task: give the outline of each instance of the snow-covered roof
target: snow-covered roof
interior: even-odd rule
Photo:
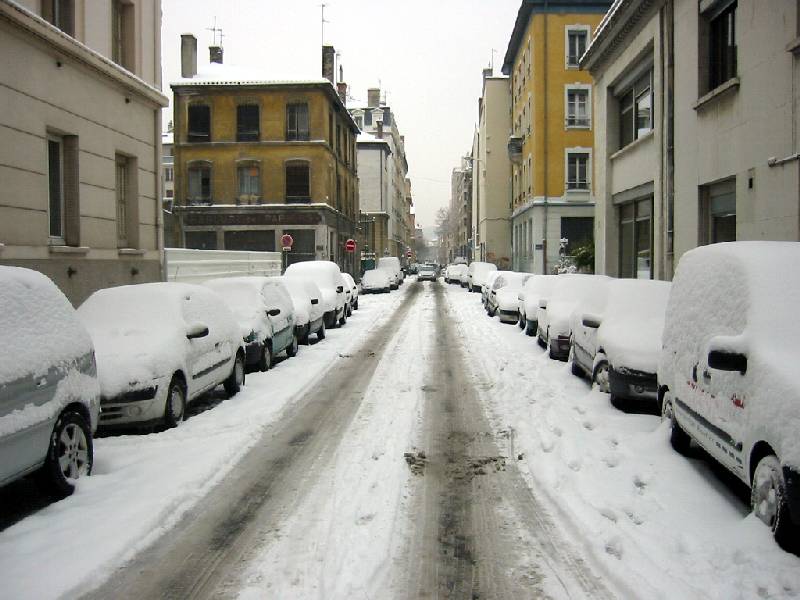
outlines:
[[[186,78],[181,78],[171,83],[171,86],[235,85],[299,85],[310,84],[314,85],[325,84],[331,85],[329,80],[324,78],[296,79],[281,79],[275,78],[274,74],[255,67],[243,66],[228,64],[209,63],[198,67],[198,72],[194,77]]]

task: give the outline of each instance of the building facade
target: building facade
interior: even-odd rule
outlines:
[[[513,268],[536,273],[551,273],[560,261],[563,239],[566,252],[592,241],[594,206],[592,181],[593,161],[592,80],[589,74],[579,70],[578,62],[610,2],[598,0],[523,0],[504,59],[503,74],[510,76],[512,133],[507,145],[512,163],[512,226]]]
[[[598,79],[595,98],[597,175],[596,269],[616,276],[670,279],[682,253],[699,245],[734,240],[800,240],[800,172],[798,168],[798,91],[792,83],[798,76],[798,52],[800,48],[797,3],[787,0],[771,3],[769,11],[753,0],[692,2],[688,0],[632,0],[618,3],[603,21],[581,64]]]
[[[474,246],[473,253],[475,260],[494,263],[501,269],[510,269],[512,264],[511,231],[511,207],[512,203],[511,186],[512,171],[506,145],[511,132],[511,96],[508,77],[493,77],[490,69],[484,71],[482,96],[479,100],[479,111],[478,128],[473,142],[472,159],[473,174],[472,215]]]
[[[450,222],[450,237],[448,245],[448,262],[452,262],[457,257],[466,258],[470,263],[473,259],[472,220],[472,187],[473,171],[472,160],[466,155],[462,160],[460,167],[453,169],[451,176],[451,197],[449,210]]]
[[[368,97],[367,106],[351,108],[350,112],[357,125],[362,131],[362,139],[376,138],[385,140],[389,145],[390,152],[388,164],[388,197],[385,209],[389,216],[388,227],[388,243],[378,250],[379,254],[398,257],[405,260],[406,250],[413,244],[413,230],[409,230],[407,225],[410,209],[408,201],[407,188],[408,165],[404,145],[404,137],[400,133],[395,112],[381,100],[381,89],[371,88],[367,91]]]
[[[171,86],[174,93],[174,147],[175,197],[173,207],[175,244],[186,248],[267,251],[281,250],[281,236],[290,234],[294,241],[287,263],[318,259],[331,260],[350,273],[357,270],[354,255],[344,250],[346,240],[355,238],[359,211],[357,174],[356,127],[333,85],[332,60],[326,78],[312,81],[280,82],[257,78],[222,65],[222,48],[210,47],[211,64],[198,75],[196,67],[196,40],[188,34],[182,37],[183,78]],[[323,47],[323,68],[327,64],[325,58],[334,49]]]
[[[391,172],[393,168],[391,164],[391,146],[387,140],[362,133],[358,138],[357,145],[359,172],[359,197],[361,213],[359,219],[359,244],[362,270],[374,268],[377,258],[388,254],[391,248],[390,235]]]
[[[0,104],[3,108],[0,135],[0,263],[36,269],[51,277],[75,306],[96,290],[117,285],[161,280],[161,110],[168,102],[161,93],[160,2],[156,0],[115,1],[99,4],[78,0],[52,2],[0,0],[0,50],[4,58],[0,67]]]

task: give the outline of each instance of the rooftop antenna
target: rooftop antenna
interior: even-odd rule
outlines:
[[[217,28],[217,19],[215,15],[212,28],[207,28],[205,29],[212,32],[212,36],[213,44],[221,46],[222,44],[222,28]],[[219,34],[219,45],[217,42],[217,34]]]
[[[328,4],[322,3],[320,4],[321,10],[321,45],[324,45],[324,39],[325,23],[330,22],[325,19],[325,9]]]
[[[493,48],[491,50],[491,61],[490,65],[492,72],[492,76],[494,73],[494,65],[495,55],[497,52],[497,50]]]

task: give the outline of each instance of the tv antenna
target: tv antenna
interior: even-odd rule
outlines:
[[[328,5],[325,3],[320,3],[321,13],[321,45],[325,45],[324,38],[325,24],[330,22],[325,19],[325,9]]]
[[[212,36],[213,44],[216,45],[222,46],[223,33],[221,32],[223,31],[221,27],[217,27],[217,19],[215,15],[212,28],[207,28],[205,29],[212,32]],[[219,34],[219,42],[217,42],[217,37]]]

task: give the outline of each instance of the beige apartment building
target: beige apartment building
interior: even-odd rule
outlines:
[[[511,94],[508,77],[492,77],[492,69],[486,69],[483,74],[483,89],[479,104],[478,128],[474,137],[472,155],[473,176],[472,181],[472,226],[474,242],[474,260],[487,261],[495,264],[501,269],[508,269],[511,265],[511,203],[511,164],[507,151],[507,144],[511,129]]]
[[[755,0],[618,0],[604,19],[580,64],[596,78],[595,186],[597,194],[596,271],[619,276],[670,279],[682,253],[699,245],[734,240],[800,240],[800,172],[798,168],[798,63],[800,32],[797,1],[777,0],[766,5]]]
[[[0,264],[28,267],[49,275],[76,306],[98,288],[161,280],[161,109],[168,102],[161,92],[160,44],[161,8],[159,0],[136,0],[95,3],[82,0],[0,0],[0,107],[0,181]]]

